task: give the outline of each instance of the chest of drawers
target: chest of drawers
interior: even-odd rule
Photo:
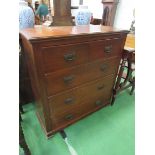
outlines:
[[[122,30],[117,30],[111,27],[95,25],[88,26],[80,26],[50,27],[50,28],[40,26],[33,28],[25,29],[20,31],[29,72],[32,86],[35,97],[37,115],[42,126],[47,136],[48,137],[60,130],[86,116],[110,104],[120,61],[122,55],[122,51],[128,31]]]

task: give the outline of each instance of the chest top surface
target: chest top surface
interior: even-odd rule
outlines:
[[[64,37],[74,36],[93,35],[93,34],[98,35],[103,34],[118,33],[122,32],[127,33],[129,32],[126,30],[121,30],[108,26],[94,25],[90,25],[88,26],[68,26],[50,27],[40,26],[36,26],[33,28],[27,28],[20,31],[20,34],[24,36],[27,40],[33,40],[48,39]]]

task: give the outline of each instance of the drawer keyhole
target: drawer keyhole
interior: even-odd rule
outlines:
[[[71,76],[67,76],[63,78],[65,83],[68,83],[72,81],[75,77],[74,75],[69,75]]]
[[[68,98],[66,99],[65,99],[64,103],[67,104],[72,104],[74,102],[74,98]]]

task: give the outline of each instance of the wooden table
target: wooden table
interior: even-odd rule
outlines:
[[[125,48],[131,48],[135,49],[135,35],[133,34],[128,34],[126,40],[125,44]]]

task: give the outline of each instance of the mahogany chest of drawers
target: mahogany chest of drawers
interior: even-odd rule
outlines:
[[[24,48],[25,55],[31,80],[33,90],[35,97],[37,115],[42,126],[47,136],[48,137],[60,130],[93,112],[98,110],[107,105],[111,104],[111,99],[113,95],[113,90],[123,49],[128,31],[122,30],[117,30],[111,27],[95,25],[91,25],[89,26],[77,26],[49,27],[45,27],[39,26],[34,28],[30,28],[20,31]]]

